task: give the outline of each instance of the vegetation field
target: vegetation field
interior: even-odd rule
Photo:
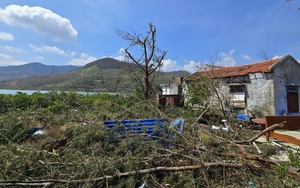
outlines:
[[[73,92],[63,93],[52,92],[46,93],[37,92],[30,95],[20,92],[14,95],[0,95],[0,167],[0,186],[21,187],[143,187],[244,187],[294,187],[299,186],[299,182],[295,175],[289,171],[288,167],[299,165],[299,151],[290,155],[291,162],[283,164],[268,160],[268,156],[277,153],[277,148],[269,144],[258,145],[263,154],[258,153],[249,141],[256,133],[245,128],[241,130],[234,126],[235,120],[231,120],[233,131],[213,131],[210,126],[218,121],[209,110],[201,109],[194,110],[189,107],[158,107],[154,101],[141,99],[133,95],[110,95],[106,94],[86,95]],[[168,126],[177,117],[184,119],[184,128],[181,133],[175,128],[165,127],[164,134],[152,140],[151,136],[145,134],[127,134],[122,136],[118,135],[119,127],[112,129],[105,128],[103,121],[108,120],[162,118]],[[25,136],[25,133],[33,127],[42,127],[46,134],[45,136]],[[52,150],[51,146],[66,137],[66,144]],[[207,123],[201,123],[200,119]]]

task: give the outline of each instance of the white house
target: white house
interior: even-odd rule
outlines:
[[[184,79],[187,83],[198,78],[202,75],[205,75],[213,79],[220,79],[226,88],[224,91],[227,96],[230,96],[229,99],[230,108],[249,109],[250,111],[256,110],[260,111],[263,115],[300,115],[299,101],[300,81],[300,64],[290,55],[283,56],[285,57],[240,66],[222,67],[215,67],[209,70],[200,70]]]
[[[183,82],[183,78],[181,77],[174,77],[172,83],[168,84],[160,84],[161,91],[161,95],[157,95],[157,103],[164,106],[172,105],[173,106],[182,106],[183,104],[183,87],[182,89]]]

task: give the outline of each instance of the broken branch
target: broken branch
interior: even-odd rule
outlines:
[[[243,141],[234,141],[235,143],[240,144],[247,143],[251,143],[253,142],[260,137],[266,133],[273,130],[278,127],[283,127],[285,125],[286,121],[284,121],[278,124],[275,124],[265,129],[261,132],[253,137],[247,140]]]
[[[48,185],[56,183],[63,183],[61,184],[70,183],[74,183],[95,182],[99,182],[105,180],[111,180],[115,178],[118,178],[130,176],[134,176],[140,174],[146,174],[161,171],[176,171],[195,170],[210,167],[219,167],[217,166],[224,167],[243,167],[244,165],[245,164],[240,164],[221,162],[214,162],[212,163],[203,163],[200,165],[189,166],[169,167],[157,167],[146,169],[128,172],[120,173],[114,175],[104,176],[92,179],[84,180],[45,180],[25,181],[11,181],[13,180],[0,181],[1,186],[2,185],[11,186],[15,185],[22,186],[31,186],[36,185],[34,186],[43,185]]]

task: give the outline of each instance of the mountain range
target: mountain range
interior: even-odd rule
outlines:
[[[14,66],[6,66],[0,67],[0,81],[5,80],[10,80],[18,78],[25,78],[38,75],[49,75],[65,73],[75,69],[79,68],[78,66],[74,66],[70,65],[63,66],[45,65],[41,63],[35,62],[31,63],[25,64],[24,65]]]
[[[0,88],[3,89],[32,90],[51,90],[68,91],[72,90],[76,91],[95,92],[118,92],[123,93],[132,91],[136,86],[137,82],[132,80],[141,73],[140,67],[135,64],[121,61],[111,58],[104,58],[88,63],[84,66],[73,66],[69,65],[65,66],[58,66],[44,65],[41,63],[33,63],[17,66],[0,67]],[[156,72],[154,83],[157,84],[168,84],[172,83],[173,77],[186,77],[191,73],[184,71],[177,71],[175,72]]]

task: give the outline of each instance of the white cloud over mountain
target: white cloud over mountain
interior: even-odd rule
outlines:
[[[67,64],[71,65],[80,66],[84,66],[84,65],[93,61],[97,60],[98,59],[86,53],[82,53],[79,55],[80,56],[76,58],[76,56],[75,58],[76,54],[74,51],[72,54],[73,57],[72,60],[67,63]]]
[[[194,61],[189,61],[188,63],[183,66],[183,70],[187,71],[191,73],[193,73],[197,71],[200,67],[199,68],[200,64],[201,63]]]
[[[35,45],[31,44],[29,45],[33,51],[38,52],[48,52],[64,56],[67,56],[67,53],[66,53],[62,50],[55,46],[46,46],[46,45],[39,47]]]
[[[167,59],[163,60],[163,65],[162,70],[165,72],[175,71],[182,70],[181,68],[176,61],[170,59]]]

